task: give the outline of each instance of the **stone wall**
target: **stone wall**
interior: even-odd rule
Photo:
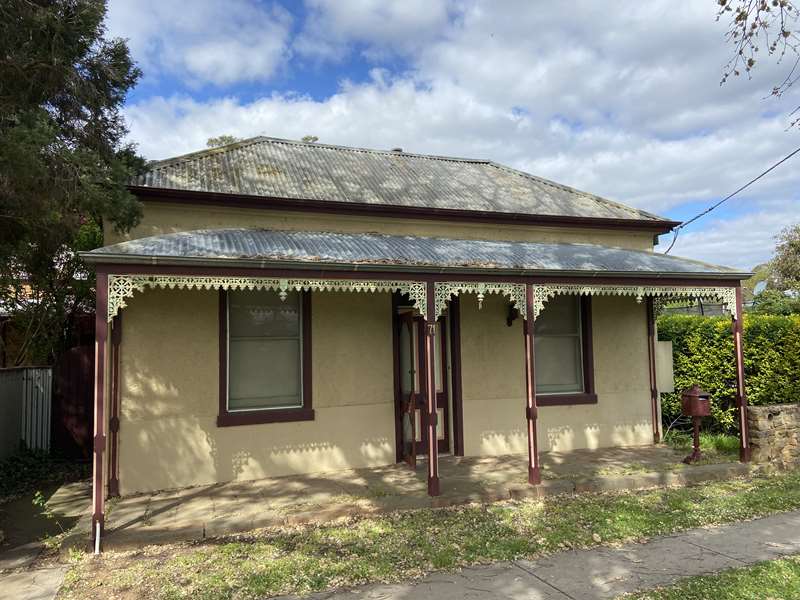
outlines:
[[[760,463],[778,463],[786,465],[800,462],[800,404],[775,404],[777,405],[753,406],[748,408],[749,437],[752,450],[752,461]]]

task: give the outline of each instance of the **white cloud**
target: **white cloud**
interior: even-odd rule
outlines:
[[[631,2],[615,10],[591,2],[548,5],[547,11],[527,2],[490,11],[481,3],[465,2],[455,8],[443,4],[429,16],[411,12],[389,24],[371,20],[382,10],[372,1],[328,3],[319,0],[306,31],[324,14],[330,31],[324,43],[333,43],[340,52],[373,47],[408,54],[412,69],[399,74],[375,69],[367,82],[344,84],[338,92],[320,101],[296,94],[268,95],[246,103],[232,96],[201,102],[182,96],[154,98],[126,107],[133,137],[148,158],[159,158],[203,148],[207,138],[224,132],[244,137],[262,134],[296,139],[312,133],[325,142],[383,148],[399,146],[411,151],[489,158],[583,189],[659,213],[689,204],[704,206],[732,191],[798,145],[797,132],[785,132],[788,110],[800,102],[800,89],[780,100],[763,98],[780,71],[763,64],[752,81],[738,80],[720,88],[719,75],[730,50],[723,41],[724,26],[714,21],[714,6],[689,2],[678,10],[671,1]],[[772,237],[783,225],[800,218],[800,168],[788,163],[730,203],[742,217],[727,220],[703,219],[703,232],[682,234],[674,253],[745,268],[768,257],[773,246]],[[452,16],[444,25],[438,11]]]
[[[343,58],[354,45],[360,45],[367,56],[375,60],[396,52],[405,53],[413,52],[442,32],[447,24],[449,8],[447,0],[404,0],[398,1],[376,0],[306,0],[305,4],[309,14],[302,32],[295,41],[294,46],[301,54],[313,57],[321,61],[328,61]]]
[[[129,45],[134,58],[142,66],[146,77],[157,78],[166,74],[175,76],[194,86],[209,84],[223,86],[239,82],[268,81],[287,60],[291,18],[287,11],[278,5],[260,4],[252,0],[194,0],[189,3],[176,0],[112,0],[109,7],[108,24],[110,34],[130,39]]]

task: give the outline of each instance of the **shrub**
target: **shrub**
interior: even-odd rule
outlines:
[[[735,366],[730,318],[672,315],[658,318],[659,339],[673,341],[673,351],[676,393],[662,395],[662,412],[665,425],[669,425],[680,413],[680,391],[696,383],[711,394],[712,421],[705,425],[715,431],[727,432],[736,430],[735,392]],[[800,316],[782,316],[747,314],[744,318],[744,344],[746,390],[749,403],[753,405],[800,402]]]

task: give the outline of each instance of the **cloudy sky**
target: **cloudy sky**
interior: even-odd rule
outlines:
[[[721,72],[732,51],[723,38],[728,24],[716,21],[714,0],[583,1],[561,2],[442,0],[110,0],[108,32],[125,38],[145,75],[125,106],[131,136],[147,159],[159,159],[204,148],[207,138],[225,133],[243,137],[266,135],[294,139],[316,134],[321,142],[490,159],[676,219],[686,219],[731,192],[800,145],[800,129],[787,130],[790,110],[800,103],[800,88],[778,100],[767,96],[786,70],[765,60],[750,79],[742,77],[720,86]],[[778,230],[800,220],[800,155],[683,233],[672,253],[749,269],[770,257]]]

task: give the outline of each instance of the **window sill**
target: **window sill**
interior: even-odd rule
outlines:
[[[598,404],[597,394],[593,393],[575,393],[573,394],[561,394],[537,395],[536,400],[537,406],[564,406],[573,405]]]
[[[217,422],[218,427],[238,426],[271,423],[285,422],[306,421],[314,420],[315,414],[313,409],[299,408],[295,409],[261,410],[236,412],[229,412],[218,415]]]

